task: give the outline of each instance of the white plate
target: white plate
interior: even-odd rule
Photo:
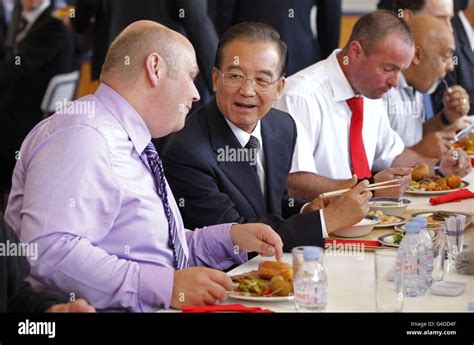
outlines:
[[[399,247],[399,244],[395,244],[393,240],[394,240],[394,237],[398,234],[385,234],[387,235],[380,236],[378,239],[379,243],[380,243],[385,246],[394,247]],[[435,238],[436,232],[432,230],[429,230],[430,237],[433,239]]]
[[[376,228],[383,228],[395,226],[404,224],[406,223],[406,219],[402,217],[394,216],[395,217],[398,219],[398,222],[392,223],[384,223],[386,224],[379,223],[374,227]]]
[[[462,215],[466,216],[465,227],[466,227],[470,224],[472,220],[472,216],[466,213],[458,212],[451,212],[449,213],[454,213],[457,215]],[[420,213],[416,213],[412,214],[412,218],[417,217],[423,217],[427,218],[433,214],[435,212],[418,212]],[[438,223],[442,224],[445,222],[443,221],[435,221]],[[432,224],[434,223],[429,223]]]
[[[380,236],[378,239],[379,243],[380,243],[385,246],[394,247],[399,247],[399,244],[395,244],[393,241],[393,240],[396,235],[394,234],[385,234],[387,235]]]
[[[277,296],[273,297],[255,296],[247,296],[239,294],[236,294],[232,292],[228,292],[228,297],[233,299],[249,301],[254,302],[265,302],[269,303],[276,302],[289,302],[293,301],[293,296]]]
[[[446,194],[457,191],[466,187],[469,186],[469,182],[462,180],[461,183],[461,187],[456,189],[447,190],[437,191],[412,191],[407,189],[405,193],[407,194],[418,195],[430,195],[428,196],[435,195],[441,195]]]

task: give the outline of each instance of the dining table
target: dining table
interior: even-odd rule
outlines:
[[[375,293],[375,279],[374,248],[356,248],[359,250],[334,252],[322,254],[322,261],[328,277],[328,301],[325,312],[376,312]],[[449,264],[446,259],[444,277],[444,281],[465,283],[465,290],[460,296],[442,296],[433,294],[431,289],[423,296],[404,298],[402,312],[468,312],[469,303],[474,301],[474,275],[461,274],[457,272],[454,263]],[[430,195],[415,195],[406,193],[403,198],[409,199],[411,203],[405,212],[403,217],[409,220],[414,213],[424,212],[445,211],[463,213],[474,216],[474,198],[441,204],[434,206],[429,203]],[[239,303],[249,307],[258,307],[268,309],[275,312],[296,312],[295,307],[291,297],[283,300],[276,298],[251,298],[235,296],[227,299],[226,303]],[[273,258],[257,256],[228,272],[228,275],[232,276],[241,274],[258,269],[259,262],[269,260],[276,260]],[[363,241],[377,241],[382,235],[398,232],[393,228],[376,228],[367,235],[356,239]],[[472,221],[466,227],[464,234],[464,249],[474,249],[474,225]],[[467,189],[474,192],[474,171],[462,179],[468,183]],[[292,264],[292,253],[284,253],[282,261]],[[329,241],[340,239],[330,235]],[[379,249],[383,250],[394,250],[392,249]]]

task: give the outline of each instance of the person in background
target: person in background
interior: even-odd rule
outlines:
[[[14,34],[12,50],[9,58],[0,62],[0,128],[2,139],[0,147],[0,189],[2,193],[9,189],[14,165],[17,158],[21,143],[27,134],[42,118],[41,103],[51,78],[58,74],[71,72],[73,65],[73,41],[69,31],[60,20],[51,17],[49,0],[21,0],[22,7],[20,25]]]
[[[456,12],[456,16],[452,20],[452,25],[454,30],[456,49],[454,54],[455,58],[454,70],[446,76],[446,81],[448,85],[460,85],[466,90],[469,95],[470,101],[470,113],[472,114],[474,110],[474,0],[470,0],[467,8],[463,11]],[[432,95],[433,104],[436,112],[440,111],[443,106],[443,102],[445,91],[445,87],[442,83]],[[445,124],[453,123],[451,119],[446,119]]]
[[[439,114],[427,121],[423,102],[423,93],[433,89],[440,83],[447,73],[453,70],[453,63],[452,59],[455,47],[453,34],[447,25],[433,16],[421,15],[415,15],[408,23],[414,37],[415,47],[415,56],[409,67],[399,75],[399,84],[384,95],[383,99],[386,106],[391,127],[399,134],[406,146],[423,156],[439,159],[451,149],[451,144],[456,128],[444,125]],[[445,103],[443,110],[447,117],[457,120],[468,113],[469,97],[464,89],[459,86],[453,86],[446,92]]]
[[[266,0],[218,0],[217,8],[216,26],[220,35],[230,27],[241,22],[263,22],[272,26],[278,31],[283,41],[287,44],[289,53],[287,75],[291,75],[304,68],[327,57],[339,45],[342,5],[341,0],[274,0],[270,3]],[[316,15],[313,23],[310,15],[314,6],[316,10]],[[312,26],[317,31],[316,36],[313,32]]]
[[[376,183],[399,178],[401,187],[376,191],[375,196],[401,197],[411,180],[411,166],[422,161],[429,165],[431,174],[453,174],[464,176],[471,171],[470,160],[462,150],[458,150],[459,160],[454,159],[449,153],[440,159],[428,159],[405,147],[402,140],[391,127],[381,97],[392,88],[398,86],[400,72],[408,67],[413,59],[415,52],[412,34],[406,23],[394,13],[389,11],[377,11],[360,18],[355,25],[348,43],[342,50],[336,50],[329,58],[290,77],[280,99],[275,104],[276,108],[287,112],[293,116],[297,125],[298,137],[288,182],[291,195],[310,199],[329,189],[336,189],[354,174],[359,178],[372,178]]]
[[[255,251],[281,259],[283,245],[279,236],[266,224],[222,224],[189,231],[185,229],[176,203],[165,177],[160,158],[151,142],[151,137],[160,138],[182,128],[187,114],[199,96],[193,81],[199,72],[193,47],[184,36],[152,21],[137,21],[128,26],[112,43],[103,66],[100,85],[95,93],[79,99],[37,125],[23,142],[15,170],[5,218],[22,242],[38,244],[38,260],[30,260],[32,279],[37,286],[66,295],[71,293],[86,299],[98,309],[125,309],[131,311],[154,311],[164,308],[211,304],[225,300],[233,286],[230,278],[222,270],[247,261],[247,252]],[[130,57],[130,64],[123,64],[124,56]]]

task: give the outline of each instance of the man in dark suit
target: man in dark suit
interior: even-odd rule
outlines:
[[[186,227],[190,229],[208,224],[217,224],[221,222],[260,222],[270,225],[282,238],[285,251],[299,245],[313,245],[324,246],[323,238],[334,230],[357,223],[368,212],[367,203],[371,192],[363,192],[367,182],[362,182],[343,196],[331,200],[323,212],[319,209],[325,206],[319,198],[310,202],[289,198],[286,186],[286,180],[290,168],[297,135],[295,123],[288,114],[271,108],[272,103],[284,87],[284,71],[286,62],[286,44],[279,40],[279,35],[271,26],[261,23],[241,23],[226,31],[220,41],[212,74],[216,98],[189,116],[184,129],[171,137],[163,156],[164,167],[170,184],[181,211]],[[356,182],[348,181],[348,188]]]
[[[469,39],[466,29],[471,30],[471,36],[474,25],[474,1],[470,0],[469,4],[466,10],[457,14],[452,20],[452,25],[454,30],[456,50],[454,55],[457,59],[457,63],[454,70],[445,77],[449,85],[460,85],[466,90],[469,95],[470,101],[470,114],[474,113],[474,53],[473,46]],[[443,97],[445,89],[444,85],[440,85],[432,96],[433,103],[436,111],[439,111],[443,105]]]
[[[73,56],[73,41],[68,30],[61,21],[51,16],[48,0],[34,2],[22,0],[23,6],[21,24],[15,34],[12,49],[12,56],[8,59],[0,62],[0,126],[2,138],[2,145],[0,145],[0,186],[2,191],[8,188],[11,181],[11,175],[15,161],[15,152],[19,150],[22,141],[26,135],[42,117],[40,106],[47,87],[50,80],[53,76],[71,71]]]
[[[216,26],[220,35],[232,25],[246,21],[264,22],[274,27],[279,33],[283,41],[288,45],[289,57],[287,75],[291,75],[300,70],[320,60],[327,58],[339,44],[340,23],[341,15],[341,0],[275,0],[271,1],[263,0],[218,0],[217,7]],[[315,38],[312,31],[310,14],[313,6],[317,6],[316,26],[317,30],[317,38]]]

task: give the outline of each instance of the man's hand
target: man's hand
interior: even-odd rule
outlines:
[[[456,133],[466,128],[471,125],[470,119],[469,121],[466,115],[456,121],[451,125],[444,128],[443,131],[447,132]]]
[[[398,198],[402,196],[405,192],[411,180],[411,176],[412,168],[389,168],[377,173],[374,177],[374,182],[377,183],[391,180],[395,179],[399,179],[400,186],[398,187],[391,188],[375,191],[375,197],[394,197]]]
[[[232,226],[230,232],[233,243],[241,250],[249,252],[254,251],[258,252],[261,256],[275,256],[277,261],[281,261],[283,253],[282,249],[283,245],[281,238],[270,226],[258,223],[249,223],[247,224],[237,224]]]
[[[453,123],[460,118],[468,114],[470,109],[469,95],[467,93],[464,88],[458,85],[454,85],[456,86],[449,87],[444,94],[443,101],[445,114],[449,121]]]
[[[445,154],[441,160],[440,165],[440,169],[441,173],[445,176],[453,175],[457,175],[463,177],[467,175],[472,169],[471,163],[468,155],[464,151],[459,149],[455,149]],[[457,159],[454,158],[457,156]]]
[[[439,131],[430,133],[423,137],[421,141],[415,145],[411,147],[413,150],[424,157],[440,159],[444,154],[450,150],[451,146],[450,142],[454,137],[452,132]]]
[[[73,302],[62,304],[57,304],[52,306],[48,309],[45,311],[48,313],[61,313],[72,312],[76,313],[83,312],[96,312],[95,308],[90,305],[83,299],[79,299]]]
[[[233,291],[233,285],[229,276],[223,272],[213,269],[202,267],[194,267],[192,268],[175,271],[174,275],[173,290],[171,306],[176,309],[180,309],[184,306],[196,306],[213,305],[218,301],[223,302],[227,299],[227,291]]]
[[[372,193],[368,191],[364,191],[369,184],[369,183],[366,179],[358,184],[349,191],[337,197],[329,199],[329,204],[324,210],[324,220],[325,218],[327,232],[330,233],[338,229],[353,225],[360,221],[367,213],[369,209],[368,204],[368,200],[372,197]]]

